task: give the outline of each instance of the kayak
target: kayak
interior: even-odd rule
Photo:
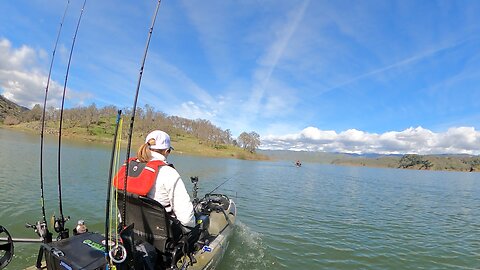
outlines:
[[[201,212],[201,208],[210,207],[210,212],[209,217],[208,236],[203,239],[199,242],[208,243],[194,253],[194,257],[197,262],[188,269],[201,270],[214,269],[216,265],[220,262],[228,246],[231,234],[232,234],[236,218],[236,206],[233,200],[229,199],[224,195],[210,195],[208,199],[204,201],[206,205],[200,205],[200,209],[196,211]],[[179,265],[183,264],[180,260]],[[218,207],[223,209],[214,209]]]
[[[154,241],[135,241],[133,249],[126,247],[123,262],[119,257],[115,265],[119,269],[184,269],[201,270],[214,269],[219,263],[228,247],[231,236],[233,232],[237,214],[235,202],[224,194],[207,194],[195,205],[195,211],[197,218],[197,224],[196,228],[200,234],[194,243],[192,253],[175,256],[171,249],[160,250],[154,246]],[[64,269],[87,269],[91,270],[106,269],[107,261],[105,254],[105,236],[98,233],[87,232],[82,234],[75,235],[69,238],[40,245],[45,255],[45,260],[41,267],[51,270]],[[134,236],[143,235],[138,230],[134,229]],[[133,262],[137,257],[143,257],[139,262]],[[36,265],[25,269],[30,270],[37,269]],[[110,243],[113,251],[114,244]],[[124,246],[128,245],[123,241]]]
[[[235,202],[224,195],[218,194],[214,195],[209,195],[202,200],[197,206],[197,212],[204,213],[208,213],[208,224],[205,236],[199,239],[200,247],[193,255],[193,257],[197,261],[187,269],[199,270],[204,269],[214,269],[216,265],[220,262],[228,246],[233,230],[237,214],[236,209]],[[181,260],[177,263],[177,267],[181,269],[182,265],[191,262],[187,259],[185,260]],[[204,221],[204,216],[200,218]]]

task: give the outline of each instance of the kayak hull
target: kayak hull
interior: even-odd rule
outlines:
[[[231,200],[229,200],[229,206],[225,212],[212,212],[210,215],[210,224],[208,230],[212,236],[210,237],[212,241],[202,247],[202,248],[193,254],[197,262],[193,266],[189,266],[188,269],[199,270],[203,270],[214,269],[219,263],[223,257],[228,247],[232,233],[233,235],[234,226],[236,219],[236,208],[235,203]]]

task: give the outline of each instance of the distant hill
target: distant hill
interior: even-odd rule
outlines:
[[[2,95],[0,95],[0,121],[3,121],[7,115],[18,117],[24,112],[30,110],[27,108],[19,105],[9,100]]]
[[[299,151],[274,150],[262,150],[258,152],[275,160],[284,160],[294,162],[299,159],[302,162],[309,162],[347,166],[352,166],[390,168],[399,168],[408,169],[427,170],[480,172],[480,156],[467,155],[461,154],[427,155],[389,155],[369,154],[363,155],[335,153]],[[409,156],[411,158],[405,158]]]
[[[175,153],[204,156],[234,158],[249,160],[267,160],[268,157],[244,149],[245,141],[233,139],[229,130],[225,131],[217,127],[207,120],[198,119],[192,120],[175,116],[169,116],[161,112],[156,111],[150,106],[146,105],[145,108],[138,108],[132,140],[133,145],[143,145],[144,137],[155,127],[160,127],[171,135],[171,139],[175,146]],[[64,110],[66,115],[63,119],[62,136],[74,139],[99,142],[111,143],[116,125],[117,108],[113,106],[98,108],[93,104],[87,107],[77,107]],[[44,129],[44,134],[58,136],[59,132],[59,110],[47,110],[45,126],[41,122],[43,109],[39,104],[30,109],[20,106],[0,95],[0,128],[8,128],[40,134],[42,126]],[[125,137],[128,133],[128,125],[124,125],[122,131]],[[123,115],[122,119],[129,119],[128,113]]]
[[[298,160],[303,162],[324,163],[331,164],[334,160],[341,159],[346,159],[352,156],[348,154],[338,153],[314,152],[315,151],[301,151],[279,150],[258,150],[258,154],[259,153],[266,155],[275,160],[280,160],[296,162],[294,161]]]

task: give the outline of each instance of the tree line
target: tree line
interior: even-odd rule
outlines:
[[[155,110],[150,104],[143,107],[138,107],[135,114],[134,133],[141,137],[145,137],[152,129],[161,129],[172,135],[188,134],[198,139],[203,143],[218,149],[223,148],[227,145],[232,145],[240,147],[253,153],[260,145],[260,136],[255,132],[242,132],[236,140],[229,129],[223,130],[213,124],[208,120],[202,119],[198,119],[192,120],[177,116],[170,116],[162,112]],[[63,112],[63,128],[85,128],[90,135],[108,135],[113,134],[118,107],[112,106],[107,106],[99,108],[94,103],[88,106],[65,109]],[[42,120],[43,108],[40,104],[36,104],[32,109],[24,112],[18,116],[12,115],[7,115],[4,120],[4,125],[16,125],[22,123],[34,122]],[[53,107],[48,107],[45,112],[45,117],[46,123],[59,123],[61,111]],[[132,109],[122,109],[124,120],[130,120],[132,115]],[[128,129],[123,129],[124,136],[128,135]]]
[[[420,155],[414,154],[407,154],[403,155],[399,162],[399,168],[409,168],[411,167],[420,166],[419,169],[426,169],[426,170],[430,169],[433,165],[433,163],[424,157]]]
[[[477,170],[480,165],[480,158],[473,156],[433,156],[424,156],[416,154],[404,154],[397,164],[399,164],[398,168],[404,168],[402,169],[412,168],[429,170],[435,166],[439,166],[447,169],[458,170],[459,168],[463,168],[471,172]]]

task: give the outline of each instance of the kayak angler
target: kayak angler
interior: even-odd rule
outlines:
[[[124,181],[122,186],[117,180],[117,188],[112,185],[113,175],[118,169],[123,120],[121,111],[118,111],[107,187],[105,222],[105,234],[87,231],[84,221],[79,221],[74,235],[70,236],[64,225],[68,218],[63,215],[61,200],[61,182],[59,174],[58,182],[60,217],[54,220],[55,230],[59,235],[54,239],[48,230],[45,214],[43,187],[43,177],[41,177],[41,198],[43,220],[29,226],[36,231],[40,239],[17,239],[12,237],[4,227],[0,225],[0,269],[5,268],[14,256],[14,242],[41,242],[36,264],[28,269],[46,268],[55,270],[62,269],[212,269],[219,263],[228,245],[229,237],[233,232],[237,212],[234,201],[222,194],[213,193],[219,186],[201,198],[197,197],[199,177],[190,177],[193,184],[193,206],[196,222],[195,227],[187,228],[174,216],[170,215],[162,204],[142,194],[131,193],[127,181],[133,168],[128,161],[125,166],[125,177],[116,179]],[[130,160],[130,152],[137,101],[149,45],[161,1],[158,0],[155,9],[140,70],[130,122],[126,161]],[[85,1],[78,21],[75,38],[85,5]],[[136,166],[147,166],[147,163],[138,162]],[[61,144],[61,135],[59,135],[59,153]],[[74,41],[70,54],[70,60],[73,52]],[[43,150],[43,131],[41,145]],[[60,171],[60,162],[57,163]]]

